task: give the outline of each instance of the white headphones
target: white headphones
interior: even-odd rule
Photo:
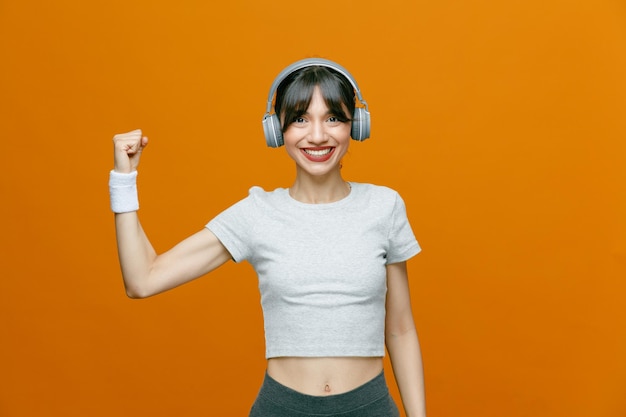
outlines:
[[[262,121],[266,142],[269,147],[279,147],[283,145],[283,140],[282,131],[279,118],[275,113],[271,114],[273,106],[273,100],[276,90],[282,81],[295,71],[312,66],[322,66],[330,68],[336,71],[345,77],[352,85],[359,102],[365,107],[355,107],[354,113],[352,119],[351,137],[355,140],[362,141],[370,137],[370,115],[367,104],[361,95],[360,90],[355,80],[346,69],[334,62],[329,60],[318,58],[308,58],[296,62],[285,68],[275,79],[270,89],[267,102],[266,111]]]

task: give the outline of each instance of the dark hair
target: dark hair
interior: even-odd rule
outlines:
[[[274,109],[281,122],[281,128],[284,133],[291,123],[306,112],[311,102],[315,87],[319,87],[325,102],[330,112],[342,122],[351,121],[355,108],[355,97],[354,88],[348,79],[333,69],[322,66],[311,66],[300,69],[291,74],[282,81],[277,89]]]

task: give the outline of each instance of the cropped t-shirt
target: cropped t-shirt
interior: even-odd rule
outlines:
[[[257,273],[264,320],[266,351],[266,358],[288,356],[305,357],[356,356],[384,356],[384,336],[386,285],[386,265],[407,260],[418,253],[420,249],[407,218],[404,202],[396,191],[386,187],[361,183],[351,183],[351,192],[347,197],[335,202],[323,204],[306,204],[293,199],[284,187],[267,192],[259,187],[251,187],[248,196],[224,211],[209,222],[206,227],[213,232],[229,252],[235,262],[248,261]]]

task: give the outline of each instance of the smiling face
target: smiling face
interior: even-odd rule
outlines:
[[[284,142],[287,152],[297,164],[299,173],[306,173],[316,176],[323,175],[334,171],[339,172],[339,164],[348,149],[351,131],[351,117],[355,108],[355,100],[354,89],[350,81],[333,69],[321,66],[314,66],[301,69],[288,76],[277,88],[275,110],[281,121]]]
[[[341,160],[347,151],[349,146],[351,129],[351,122],[333,113],[326,103],[319,87],[315,87],[308,108],[303,113],[298,115],[288,125],[283,135],[286,151],[296,163],[300,173],[306,173],[313,176],[321,176],[339,170]]]

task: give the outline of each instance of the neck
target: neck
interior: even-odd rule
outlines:
[[[337,171],[324,176],[317,177],[308,175],[298,172],[295,180],[289,191],[290,196],[296,200],[304,203],[315,204],[331,203],[342,199],[346,197],[350,194],[351,187],[342,177],[338,169]]]

